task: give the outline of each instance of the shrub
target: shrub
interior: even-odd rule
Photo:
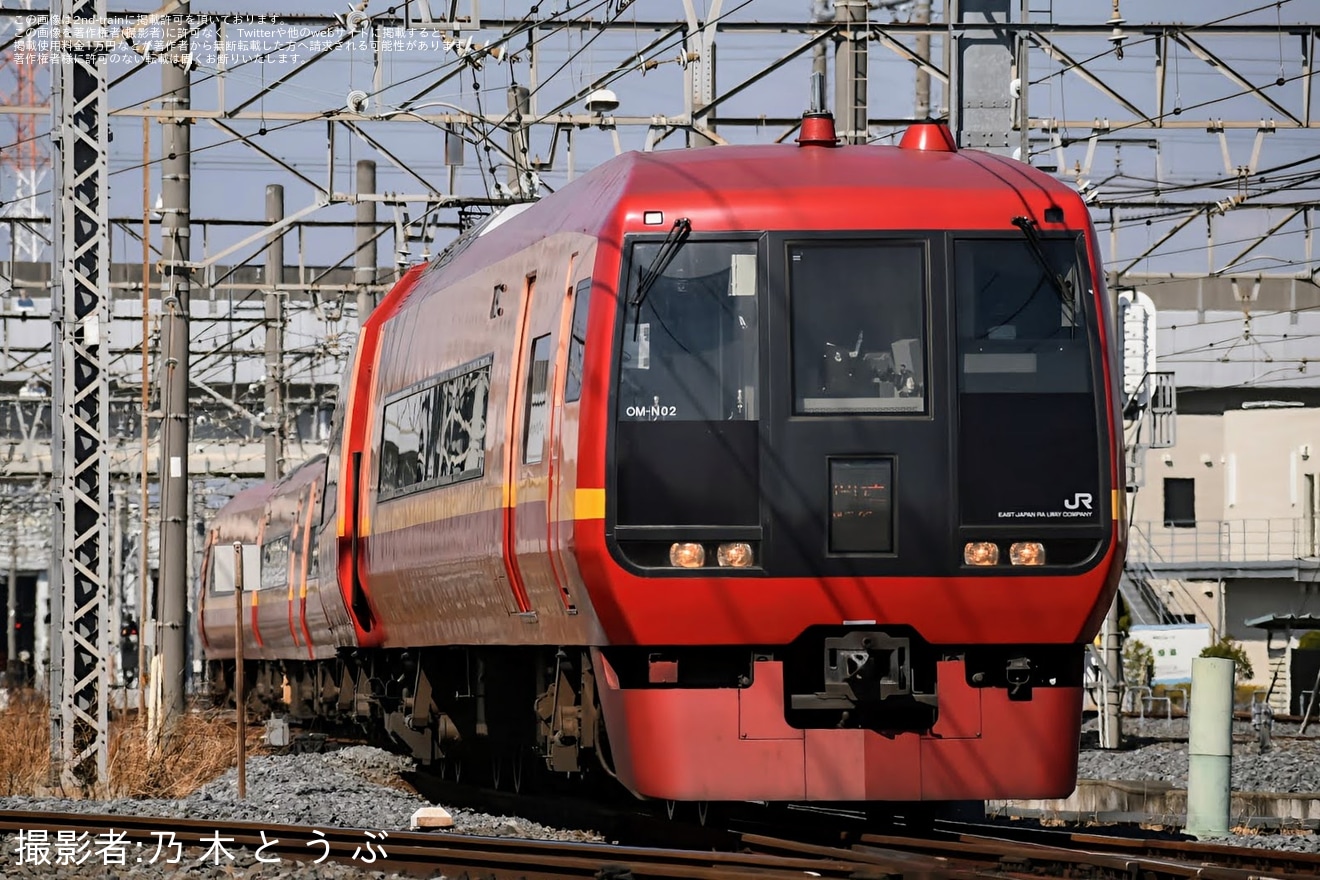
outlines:
[[[1200,657],[1212,657],[1233,660],[1236,664],[1235,677],[1239,679],[1251,679],[1254,674],[1252,665],[1243,646],[1227,637],[1223,637],[1217,642],[1208,646],[1202,650]]]
[[[1141,641],[1136,639],[1128,639],[1123,646],[1122,655],[1123,676],[1125,684],[1129,687],[1149,686],[1149,678],[1153,665],[1153,652],[1151,648]]]
[[[1320,650],[1320,630],[1313,630],[1307,632],[1300,637],[1298,647],[1301,650]]]

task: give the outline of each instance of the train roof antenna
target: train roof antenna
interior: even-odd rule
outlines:
[[[817,71],[811,74],[811,104],[808,114],[825,114],[829,112],[826,103],[826,84],[824,72]]]

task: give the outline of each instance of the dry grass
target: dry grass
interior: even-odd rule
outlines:
[[[45,785],[49,763],[49,716],[47,700],[25,691],[10,691],[6,708],[0,710],[0,796],[31,795],[38,786]]]
[[[234,721],[215,713],[188,713],[162,738],[158,747],[152,750],[145,716],[135,712],[120,716],[111,722],[108,756],[109,781],[93,791],[69,791],[51,792],[70,796],[182,798],[237,764]],[[49,707],[42,694],[13,694],[6,709],[0,710],[0,796],[47,793],[49,760]],[[248,754],[260,751],[261,729],[248,726]]]

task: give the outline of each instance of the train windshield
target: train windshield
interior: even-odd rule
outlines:
[[[963,525],[1008,525],[1023,528],[1057,525],[1093,526],[1101,521],[1104,475],[1101,471],[1098,388],[1095,378],[1094,318],[1092,285],[1080,239],[1040,239],[1040,258],[1025,237],[955,240],[953,260],[957,328],[960,503]]]
[[[925,412],[924,323],[926,249],[922,243],[869,241],[790,244],[787,251],[792,318],[795,412],[800,415],[879,414],[917,414]]]
[[[1079,244],[1073,240],[1046,239],[1039,242],[1047,262],[1061,284],[1056,284],[1024,239],[958,240],[954,256],[956,281],[960,390],[965,393],[1090,393],[1092,385],[1086,314],[1082,304],[1089,297],[1088,275],[1079,256]]]
[[[635,245],[620,363],[619,419],[629,421],[717,421],[754,419],[757,402],[757,259],[755,242],[690,242],[682,247],[647,291],[639,306],[633,304],[639,277],[655,259],[662,245],[648,243]]]
[[[758,362],[758,242],[688,240],[675,253],[641,298],[637,296],[640,280],[657,261],[662,244],[646,242],[633,245],[621,308],[624,312],[618,356],[616,454],[618,523],[628,525],[756,523],[758,515],[758,411],[761,405]]]

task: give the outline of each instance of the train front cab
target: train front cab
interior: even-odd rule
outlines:
[[[604,530],[580,537],[584,571],[613,643],[594,652],[601,701],[619,779],[640,795],[678,800],[940,800],[1062,796],[1074,788],[1084,650],[1115,587],[1120,547],[1103,297],[1079,219],[1073,225],[989,232],[688,234],[631,237],[625,247],[608,425]]]

